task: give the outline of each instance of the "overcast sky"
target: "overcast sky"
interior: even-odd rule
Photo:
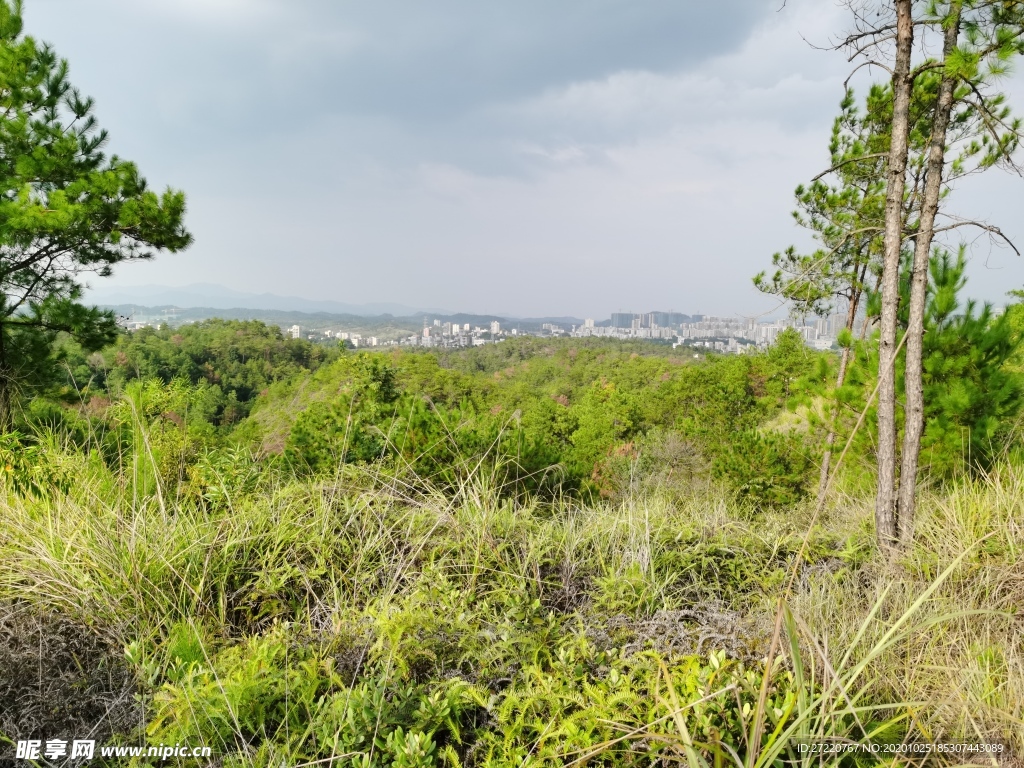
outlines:
[[[385,301],[471,312],[605,317],[612,311],[674,310],[710,314],[754,314],[776,306],[751,288],[750,276],[769,265],[771,253],[803,238],[789,217],[793,188],[826,166],[829,128],[848,68],[843,56],[811,48],[846,27],[847,18],[830,0],[740,0],[432,0],[26,0],[26,30],[70,60],[73,83],[97,101],[97,117],[111,135],[110,151],[136,161],[153,186],[185,189],[195,244],[188,252],[119,268],[116,285],[220,283],[234,289],[359,303]],[[956,192],[958,211],[989,218],[1024,243],[1024,180],[995,170]],[[1024,261],[981,240],[974,243],[970,294],[1002,303],[1007,290],[1024,286]],[[1024,76],[1006,83],[1020,112],[1024,110]]]

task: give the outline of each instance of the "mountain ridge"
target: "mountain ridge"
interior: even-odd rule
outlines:
[[[329,300],[318,300],[267,293],[260,294],[238,291],[214,283],[195,283],[184,286],[144,285],[119,287],[105,286],[86,290],[86,300],[92,303],[112,307],[137,305],[141,307],[168,307],[236,310],[243,309],[270,311],[341,314],[365,317],[389,314],[408,317],[423,313],[454,314],[448,311],[432,308],[418,308],[396,303],[376,302],[361,304]]]

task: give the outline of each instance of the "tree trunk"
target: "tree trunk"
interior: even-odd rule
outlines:
[[[13,422],[12,406],[13,396],[12,387],[13,383],[8,369],[5,336],[5,329],[2,320],[0,320],[0,435],[9,432]],[[0,310],[3,310],[4,298],[0,293]]]
[[[888,162],[885,216],[881,314],[880,319],[878,409],[878,480],[875,509],[876,530],[880,548],[891,551],[897,543],[896,518],[896,445],[897,441],[895,367],[900,259],[903,234],[903,209],[907,162],[909,150],[909,109],[912,87],[910,66],[914,34],[912,19],[912,0],[895,0],[897,20],[895,62],[892,79],[894,106]]]
[[[956,78],[945,72],[941,81],[932,124],[919,224],[916,237],[910,296],[905,379],[905,428],[902,452],[897,520],[899,544],[904,547],[912,541],[920,450],[924,426],[923,367],[923,342],[929,260],[942,185],[947,133],[953,101]],[[950,17],[944,31],[943,62],[947,61],[956,48],[961,24],[961,2],[955,0],[950,6]]]
[[[8,380],[5,371],[0,370],[0,434],[4,434],[10,431],[13,421],[12,406],[12,398]]]

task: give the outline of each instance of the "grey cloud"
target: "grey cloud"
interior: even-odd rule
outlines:
[[[244,291],[285,293],[357,303],[389,301],[485,312],[597,315],[615,309],[671,308],[704,312],[755,311],[771,305],[751,289],[749,276],[766,266],[771,253],[802,237],[788,215],[793,187],[821,169],[846,66],[841,57],[813,51],[799,38],[826,39],[841,22],[833,2],[790,0],[781,14],[778,0],[537,0],[394,2],[367,0],[27,0],[27,29],[71,60],[73,81],[97,99],[99,120],[112,134],[111,150],[136,160],[155,186],[171,183],[187,191],[197,243],[189,252],[120,271],[113,284],[219,282]],[[969,191],[971,209],[1007,225],[1021,198],[1021,186],[987,183]],[[981,295],[998,299],[991,286],[1021,284],[1021,263],[996,256],[1002,272],[979,272]]]
[[[338,16],[345,23],[355,23],[367,44],[341,55],[329,85],[338,109],[445,118],[482,104],[523,98],[543,89],[606,76],[620,70],[667,70],[695,63],[711,53],[730,48],[744,39],[764,3],[757,0],[735,0],[713,3],[665,0],[637,3],[630,0],[531,0],[509,3],[447,2],[407,5],[399,12],[382,12],[383,4],[348,5]]]
[[[391,3],[324,0],[253,2],[168,3],[104,0],[86,5],[70,0],[29,0],[29,30],[59,39],[58,52],[68,57],[85,90],[98,96],[101,118],[115,113],[115,134],[147,137],[149,145],[211,170],[211,154],[243,155],[245,167],[223,183],[250,186],[252,175],[287,175],[310,164],[343,175],[370,156],[392,168],[425,161],[460,163],[484,173],[527,173],[539,158],[520,151],[523,145],[566,134],[565,126],[511,113],[503,108],[582,81],[598,80],[623,71],[675,72],[740,45],[768,6],[766,0],[725,0],[720,2],[601,0],[522,0],[488,3],[460,0]],[[290,146],[268,166],[252,154],[268,142]]]
[[[313,0],[273,4],[272,12],[256,14],[241,3],[224,16],[236,15],[241,24],[211,24],[194,12],[176,17],[152,3],[117,0],[90,3],[88,8],[69,0],[33,0],[28,15],[35,28],[61,30],[64,43],[73,42],[73,54],[99,56],[105,51],[124,69],[123,80],[137,85],[136,95],[143,101],[168,93],[159,83],[145,91],[143,80],[163,68],[161,80],[185,79],[204,100],[201,107],[228,112],[242,106],[235,117],[261,115],[263,125],[312,113],[379,114],[402,118],[447,119],[486,103],[519,99],[547,88],[631,69],[659,71],[685,66],[741,43],[766,6],[764,0],[728,0],[714,3],[660,0],[638,3],[627,0],[521,0],[499,3],[447,0],[397,3]]]

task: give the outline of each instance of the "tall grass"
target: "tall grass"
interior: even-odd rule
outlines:
[[[39,454],[63,488],[33,494],[8,487],[0,498],[0,600],[40,614],[57,614],[102,638],[135,672],[148,723],[123,739],[208,741],[227,764],[489,765],[648,764],[654,760],[758,766],[796,757],[790,738],[997,740],[1024,755],[1024,646],[1017,608],[1024,598],[1023,472],[1014,465],[923,501],[916,545],[895,563],[873,554],[868,503],[843,498],[811,533],[799,563],[809,511],[789,510],[754,516],[707,488],[686,496],[648,491],[596,506],[506,498],[494,476],[481,469],[453,492],[413,491],[397,476],[347,466],[333,477],[247,486],[226,470],[216,494],[137,493],[130,478],[53,444]],[[784,652],[767,671],[763,663],[778,597],[794,567],[799,578],[786,607]],[[766,675],[769,700],[763,729],[753,728],[759,690]]]
[[[884,700],[925,702],[910,714],[918,738],[939,741],[953,739],[1006,741],[1020,755],[1024,750],[1024,629],[1019,608],[1024,604],[1024,472],[1019,466],[1005,465],[977,482],[968,482],[945,494],[932,493],[923,500],[918,520],[915,546],[894,563],[873,558],[860,573],[812,580],[794,602],[794,611],[802,615],[823,648],[848,649],[860,620],[874,610],[876,617],[863,628],[862,644],[876,643],[895,621],[913,608],[914,625],[921,627],[872,660],[873,695]],[[859,510],[845,510],[855,520]],[[952,568],[941,581],[942,571]]]

